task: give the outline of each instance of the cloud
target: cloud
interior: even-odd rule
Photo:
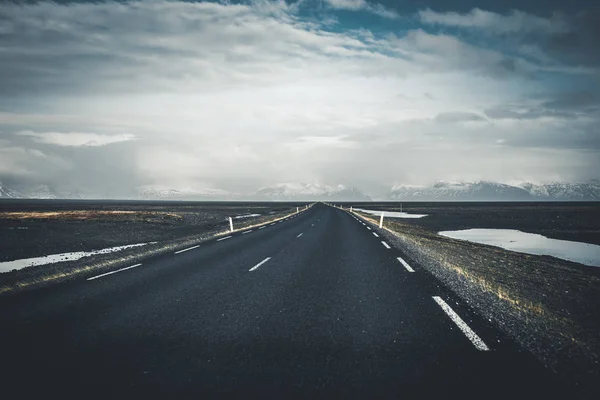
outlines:
[[[600,52],[596,51],[600,44],[600,10],[583,10],[574,15],[568,15],[561,13],[554,13],[550,18],[545,18],[515,10],[505,15],[475,8],[466,13],[446,12],[436,12],[429,9],[419,11],[418,16],[421,22],[425,24],[456,28],[481,33],[487,36],[495,36],[504,38],[508,45],[523,56],[532,58],[541,64],[554,67],[567,65],[581,68],[587,66],[600,67]],[[600,76],[600,71],[596,68],[592,70],[569,70],[573,73],[591,73]]]
[[[246,85],[251,86],[273,85],[298,78],[309,65],[318,75],[354,72],[348,68],[357,68],[366,73],[379,73],[369,66],[374,61],[389,65],[388,70],[402,70],[397,61],[386,57],[365,43],[360,33],[334,33],[325,30],[315,23],[301,20],[293,13],[288,12],[285,3],[258,2],[251,5],[226,5],[204,2],[151,1],[147,2],[117,3],[113,2],[68,4],[63,6],[45,2],[28,5],[7,4],[0,13],[0,30],[6,33],[0,36],[0,45],[5,49],[0,67],[0,92],[7,94],[39,93],[47,90],[56,93],[78,93],[84,88],[90,94],[129,92],[211,91],[226,86]],[[353,59],[352,65],[348,65],[343,59]]]
[[[445,123],[474,122],[481,121],[485,121],[485,118],[478,114],[467,112],[444,112],[446,113],[441,113],[437,115],[434,119],[436,122]]]
[[[568,25],[563,16],[557,15],[551,18],[543,18],[520,11],[514,10],[505,15],[474,8],[470,12],[461,14],[456,12],[436,12],[429,9],[419,11],[418,15],[421,21],[426,24],[443,25],[452,27],[463,28],[477,29],[489,32],[494,34],[521,33],[540,33],[549,34],[564,33],[569,30]]]
[[[569,18],[569,30],[549,36],[540,41],[539,47],[551,57],[569,65],[582,66],[591,66],[595,67],[593,73],[599,76],[598,67],[600,67],[600,52],[597,50],[600,46],[600,10],[585,10]]]
[[[597,95],[589,91],[578,91],[576,92],[565,92],[557,94],[554,99],[544,102],[543,106],[550,109],[566,110],[589,109],[600,106],[600,100]]]
[[[496,105],[485,110],[484,113],[488,118],[503,120],[501,119],[529,120],[549,118],[566,120],[580,118],[596,118],[600,113],[600,99],[594,94],[588,91],[578,91],[576,92],[559,92],[544,96],[538,101],[527,104],[510,104]]]
[[[103,146],[116,143],[134,140],[138,139],[133,135],[129,134],[111,135],[92,133],[85,133],[71,132],[67,133],[59,132],[43,132],[21,131],[15,133],[18,135],[30,137],[35,141],[39,143],[49,144],[59,146],[79,147],[84,146],[90,147]]]
[[[326,4],[331,8],[340,10],[361,11],[366,11],[384,18],[393,19],[397,19],[400,17],[396,11],[389,9],[378,3],[372,3],[365,0],[325,0]]]
[[[240,193],[277,182],[316,181],[375,188],[399,181],[418,183],[451,178],[463,172],[470,179],[503,179],[525,170],[542,179],[559,171],[572,177],[584,170],[597,170],[600,163],[582,152],[599,117],[582,104],[574,111],[553,103],[558,84],[571,87],[570,77],[555,63],[551,78],[545,78],[538,64],[509,46],[508,51],[484,34],[480,43],[467,35],[423,28],[382,32],[381,23],[349,30],[342,17],[334,27],[317,18],[305,19],[296,5],[266,1],[240,4],[164,1],[138,2],[109,2],[5,4],[0,10],[0,47],[4,55],[0,67],[0,148],[0,165],[4,174],[43,178],[57,185],[73,182],[105,188],[108,193],[123,193],[136,186],[214,187]],[[585,103],[585,94],[566,101]],[[534,98],[543,87],[545,96]]]
[[[523,59],[516,59],[499,51],[479,47],[468,43],[454,36],[446,34],[432,34],[420,29],[407,31],[406,35],[398,38],[391,34],[388,40],[392,51],[397,51],[400,56],[410,60],[421,68],[437,72],[458,70],[475,72],[498,78],[510,77],[518,75],[524,76],[533,71],[536,67]]]

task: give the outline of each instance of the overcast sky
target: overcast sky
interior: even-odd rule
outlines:
[[[600,178],[600,10],[594,1],[388,0],[378,3],[365,0],[343,0],[187,2],[153,0],[130,2],[48,2],[2,3],[0,7],[0,182],[44,182],[59,189],[90,190],[117,196],[140,186],[189,190],[216,188],[243,193],[279,182],[316,182],[354,186],[367,192],[377,192],[398,184],[428,184],[438,180],[493,180],[509,183],[557,180],[582,181]]]

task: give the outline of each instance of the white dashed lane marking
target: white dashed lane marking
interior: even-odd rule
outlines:
[[[375,237],[379,237],[379,236],[376,232],[372,232]]]
[[[297,235],[297,238],[301,237],[303,234],[304,233],[299,233],[301,234]]]
[[[92,277],[91,277],[86,280],[93,280],[102,277],[120,272],[134,268],[143,265],[141,264],[135,264],[135,265],[127,267],[117,270],[102,274]]]
[[[487,345],[483,341],[460,317],[445,301],[438,296],[433,296],[433,298],[443,310],[459,328],[478,350],[483,351],[488,351],[489,349]]]
[[[222,237],[224,238],[217,239],[217,241],[221,241],[226,240],[232,237],[233,236],[228,236],[226,237]]]
[[[384,241],[380,242],[388,249],[392,248]]]
[[[253,271],[260,267],[260,266],[264,264],[268,261],[269,261],[271,257],[268,257],[262,261],[250,269],[249,268],[249,272]]]
[[[197,245],[195,246],[181,250],[174,252],[174,254],[178,254],[191,250],[195,249],[201,246]]]
[[[415,272],[413,268],[404,260],[401,257],[397,257],[397,260],[405,267],[408,272]]]

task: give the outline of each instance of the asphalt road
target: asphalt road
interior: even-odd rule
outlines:
[[[294,218],[222,240],[213,240],[184,252],[165,254],[128,269],[91,279],[85,279],[0,299],[0,395],[4,398],[110,398],[293,397],[414,398],[554,398],[568,393],[542,365],[461,301],[418,265],[374,235],[375,227],[365,225],[346,212],[320,203]]]

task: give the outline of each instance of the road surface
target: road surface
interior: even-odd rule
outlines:
[[[464,398],[551,398],[561,393],[554,376],[525,351],[474,312],[420,266],[377,236],[376,227],[365,225],[348,212],[319,203],[294,218],[208,242],[174,253],[164,254],[127,269],[0,299],[0,321],[1,381],[3,398],[49,397],[54,398],[162,398],[241,397]]]

